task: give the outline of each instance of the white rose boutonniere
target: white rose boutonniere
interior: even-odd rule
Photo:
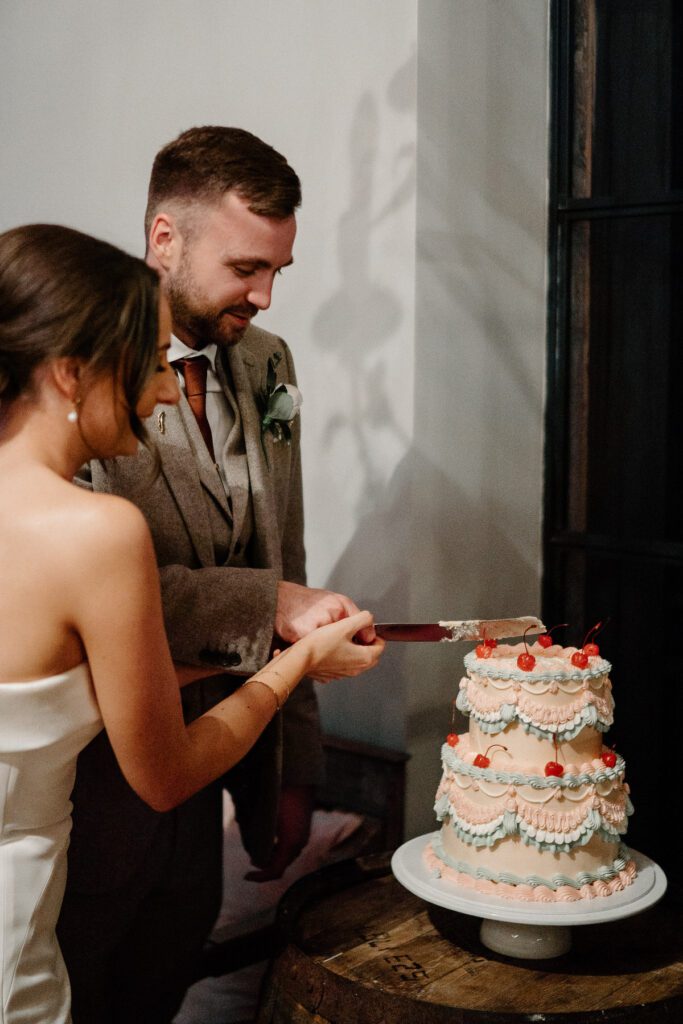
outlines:
[[[277,384],[276,369],[283,356],[277,351],[268,360],[266,383],[257,398],[261,415],[261,437],[263,445],[266,430],[273,435],[275,442],[284,441],[288,443],[291,441],[291,423],[299,412],[303,401],[301,393],[295,385],[284,383]]]

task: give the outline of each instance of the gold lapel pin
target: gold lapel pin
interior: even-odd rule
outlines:
[[[166,414],[163,410],[158,413],[157,421],[159,433],[163,435],[165,434],[165,422]]]

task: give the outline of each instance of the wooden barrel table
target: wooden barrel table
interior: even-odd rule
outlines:
[[[391,874],[389,854],[343,862],[302,879],[284,897],[277,916],[282,943],[266,981],[257,1024],[516,1024],[521,1021],[560,1024],[681,1024],[683,1020],[683,939],[680,909],[666,898],[644,913],[612,923],[574,927],[571,952],[550,961],[513,960],[493,953],[479,942],[479,919],[432,906],[405,890]]]

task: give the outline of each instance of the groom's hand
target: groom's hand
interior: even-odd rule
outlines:
[[[316,628],[356,614],[360,610],[349,597],[327,590],[308,587],[286,581],[280,581],[278,585],[277,603],[274,628],[276,634],[288,643],[293,643],[306,636]],[[374,626],[360,630],[357,636],[358,642],[370,645],[375,639]]]

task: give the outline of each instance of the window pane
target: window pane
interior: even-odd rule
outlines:
[[[608,535],[621,540],[683,540],[683,448],[681,444],[682,318],[683,214],[663,216],[614,218],[578,222],[571,227],[568,374],[567,528],[573,531]]]
[[[683,11],[674,0],[573,0],[575,50],[573,76],[575,106],[570,194],[575,198],[637,198],[683,188],[683,145],[681,140],[683,97],[681,62]]]

